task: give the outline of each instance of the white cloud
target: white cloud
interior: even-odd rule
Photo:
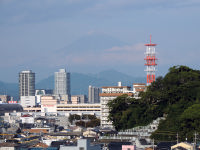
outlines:
[[[141,10],[148,9],[163,8],[160,10],[165,10],[169,8],[173,8],[180,7],[178,8],[185,7],[191,7],[191,6],[195,7],[200,5],[200,1],[198,0],[101,0],[103,1],[98,1],[96,4],[91,7],[86,9],[85,11],[90,13],[93,12],[100,12],[104,13],[108,11],[116,11],[118,12],[130,10]]]
[[[113,47],[109,49],[107,49],[104,51],[111,52],[125,52],[129,51],[130,52],[134,52],[144,50],[144,44],[142,43],[138,43],[140,44],[132,45],[127,45],[120,47],[119,46]]]
[[[131,45],[127,45],[120,47],[115,46],[109,49],[102,50],[100,53],[94,52],[87,52],[74,54],[70,54],[63,56],[55,56],[55,60],[53,57],[50,61],[53,63],[49,63],[49,65],[53,65],[51,64],[58,65],[68,64],[73,65],[89,65],[93,64],[102,65],[110,65],[125,64],[123,65],[130,64],[139,64],[143,63],[144,59],[145,46],[141,43],[137,43],[139,44]]]

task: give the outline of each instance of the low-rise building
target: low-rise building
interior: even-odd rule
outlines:
[[[34,124],[34,117],[33,116],[29,114],[24,114],[26,115],[22,115],[20,118],[20,119],[23,125],[25,123],[30,124]]]
[[[91,145],[89,140],[87,139],[80,139],[77,141],[77,145],[73,146],[68,146],[62,145],[60,146],[60,150],[67,150],[65,149],[70,150],[101,150],[101,146],[99,145]]]
[[[50,110],[47,105],[44,104],[44,106],[38,107],[30,107],[24,108],[24,111],[29,112],[40,114],[40,113],[44,113],[44,108],[46,108],[46,113],[52,113],[56,114],[55,113],[62,115],[67,116],[70,114],[93,114],[91,115],[95,114],[96,116],[100,116],[101,108],[101,104],[98,103],[94,104],[80,103],[82,104],[57,104],[55,109],[53,106],[54,111],[50,112]],[[51,104],[50,107],[51,109]],[[56,108],[56,112],[55,111]]]
[[[136,146],[134,145],[122,145],[122,150],[136,150]]]
[[[21,96],[20,99],[22,107],[32,107],[36,105],[36,101],[35,96]]]
[[[185,150],[183,149],[188,150],[193,150],[194,149],[194,145],[190,144],[191,143],[182,142],[180,143],[179,143],[175,145],[171,146],[171,150]]]
[[[133,88],[134,98],[139,98],[139,93],[141,92],[145,92],[147,87],[145,83],[133,83]]]
[[[80,98],[77,96],[71,96],[71,103],[74,104],[79,104],[80,102]]]
[[[55,113],[57,112],[57,106],[58,100],[56,99],[52,96],[42,96],[41,99],[41,112],[44,113],[50,112]]]
[[[8,95],[0,95],[0,102],[5,103],[6,103],[11,100],[11,97]]]
[[[44,89],[36,89],[35,92],[36,101],[36,105],[41,105],[41,97],[45,95],[52,95],[53,94],[53,90],[49,90],[48,88],[48,90]]]

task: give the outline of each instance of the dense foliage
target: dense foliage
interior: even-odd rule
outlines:
[[[171,141],[176,139],[176,135],[178,132],[180,140],[185,140],[186,138],[190,141],[192,141],[195,131],[198,132],[200,131],[200,111],[199,113],[200,105],[200,70],[194,70],[188,67],[184,66],[175,66],[170,68],[168,73],[164,77],[158,77],[147,89],[147,91],[140,94],[141,98],[137,99],[131,98],[126,95],[121,96],[108,103],[110,109],[110,113],[109,118],[113,123],[117,130],[125,129],[148,124],[157,117],[166,116],[166,120],[161,121],[159,125],[158,130],[152,134],[152,138],[159,140]]]
[[[82,121],[78,121],[75,123],[77,126],[88,127],[95,127],[100,126],[100,119],[93,119],[88,121],[84,121],[80,120]]]
[[[69,119],[68,117],[68,121],[72,124],[74,120],[81,120],[81,116],[76,114],[70,114]]]
[[[71,114],[68,119],[71,124],[75,123],[77,126],[88,127],[95,127],[100,125],[100,119],[98,119],[95,115],[85,114],[81,116],[76,114]]]

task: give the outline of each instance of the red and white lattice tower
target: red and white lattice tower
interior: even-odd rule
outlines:
[[[148,86],[153,82],[155,81],[155,78],[156,64],[157,66],[156,62],[157,58],[156,57],[155,46],[158,44],[152,44],[151,41],[151,35],[150,38],[150,42],[149,44],[145,44],[146,48],[145,57],[145,62],[146,70],[145,70],[147,73],[147,86]]]

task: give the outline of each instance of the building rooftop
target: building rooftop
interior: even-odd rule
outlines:
[[[21,71],[21,73],[32,73],[32,70],[23,70],[25,71]]]
[[[125,94],[129,96],[134,96],[134,94],[132,93],[100,93],[99,96],[104,97],[117,97],[122,95],[126,95]]]
[[[101,88],[132,88],[129,86],[104,86]]]

